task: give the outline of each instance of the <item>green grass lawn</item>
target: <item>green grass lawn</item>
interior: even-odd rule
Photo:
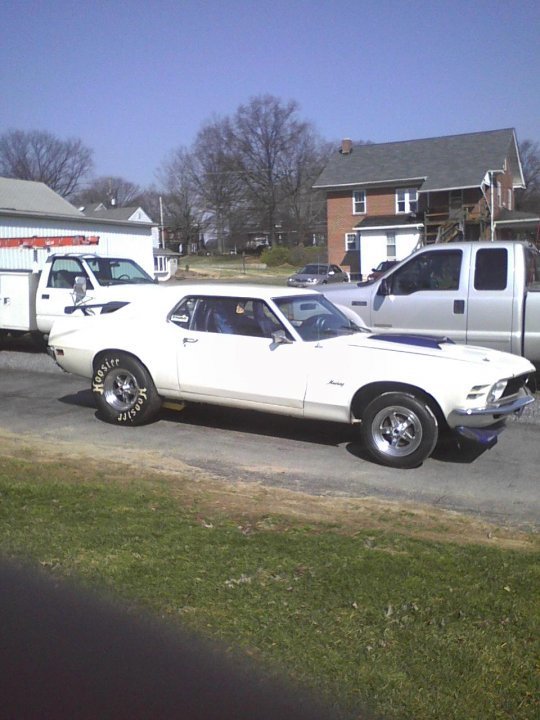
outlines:
[[[398,530],[375,530],[359,521],[353,529],[336,519],[331,524],[286,516],[218,510],[220,504],[180,492],[165,476],[127,479],[101,471],[91,464],[42,463],[3,457],[0,473],[0,551],[4,556],[25,558],[55,574],[79,578],[85,583],[111,590],[119,597],[240,648],[249,654],[352,708],[365,703],[388,720],[538,718],[539,557],[534,537],[523,551],[477,544],[418,539]]]

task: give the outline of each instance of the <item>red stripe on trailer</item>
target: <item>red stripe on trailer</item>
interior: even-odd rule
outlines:
[[[97,245],[99,242],[99,236],[88,236],[78,235],[76,236],[61,236],[41,237],[35,236],[30,237],[8,238],[0,238],[0,248],[33,248],[56,247],[74,246]]]

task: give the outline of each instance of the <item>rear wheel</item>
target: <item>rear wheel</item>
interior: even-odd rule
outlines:
[[[158,415],[161,405],[161,401],[151,377],[146,368],[137,360],[131,356],[119,351],[111,351],[100,357],[96,365],[92,383],[92,388],[99,414],[105,421],[116,424],[136,426],[152,422]]]
[[[366,408],[362,416],[361,436],[366,449],[375,461],[390,467],[406,469],[417,467],[431,455],[437,443],[438,437],[438,427],[436,418],[430,407],[422,400],[411,394],[392,392],[388,392],[374,399]]]

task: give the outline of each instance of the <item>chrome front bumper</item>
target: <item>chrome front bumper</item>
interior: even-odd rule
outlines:
[[[497,405],[485,406],[481,408],[457,409],[452,412],[459,416],[469,417],[484,416],[490,415],[498,417],[511,415],[512,414],[521,413],[526,406],[534,402],[536,402],[531,393],[523,396],[519,397],[508,403],[502,403]]]

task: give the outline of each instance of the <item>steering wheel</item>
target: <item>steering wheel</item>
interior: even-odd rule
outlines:
[[[304,339],[316,339],[328,333],[329,330],[335,329],[335,320],[332,315],[324,313],[320,314],[314,315],[305,320],[299,328],[299,332]]]
[[[122,274],[115,279],[120,280],[130,280],[130,276],[127,274]]]

